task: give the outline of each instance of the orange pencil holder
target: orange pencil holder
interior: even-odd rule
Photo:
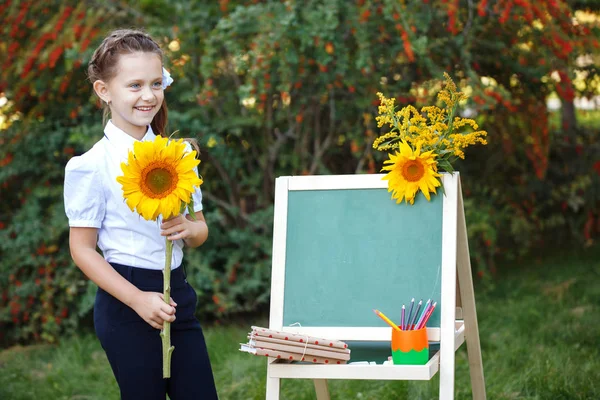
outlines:
[[[392,329],[391,347],[392,349],[392,359],[394,364],[411,365],[423,365],[427,363],[429,359],[429,352],[427,332],[426,327],[416,330],[409,330],[397,331],[396,329]]]

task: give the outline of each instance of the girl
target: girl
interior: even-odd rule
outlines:
[[[194,315],[197,298],[194,290],[188,283],[182,266],[183,246],[198,247],[207,239],[208,229],[203,215],[200,188],[193,195],[196,220],[182,215],[161,222],[160,228],[152,221],[146,221],[130,210],[123,199],[121,186],[115,178],[123,173],[120,166],[136,141],[154,140],[155,134],[164,136],[168,113],[163,91],[172,80],[163,68],[161,48],[148,34],[133,30],[117,30],[105,38],[93,55],[88,68],[88,74],[94,90],[104,104],[105,120],[108,114],[111,118],[104,128],[104,137],[83,155],[71,159],[66,166],[64,200],[70,227],[70,251],[75,264],[99,287],[94,307],[95,330],[109,361],[120,389],[122,399],[165,400],[167,393],[171,400],[217,398],[212,372],[201,327]],[[159,333],[164,321],[172,322],[171,342],[175,349],[172,356],[171,379],[162,379],[162,351]],[[164,236],[174,241],[171,278],[172,298],[170,306],[163,301],[162,287],[165,252]],[[97,245],[104,256],[95,251]]]

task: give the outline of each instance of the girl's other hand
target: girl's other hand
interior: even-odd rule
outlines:
[[[157,329],[163,329],[163,321],[172,322],[175,320],[176,304],[172,298],[170,300],[170,305],[165,303],[163,293],[153,292],[148,292],[140,291],[136,297],[131,307],[141,318],[153,327]]]
[[[194,228],[194,224],[181,214],[179,215],[163,221],[161,225],[161,235],[166,237],[172,241],[180,239],[186,239],[195,235],[196,233],[193,228]]]

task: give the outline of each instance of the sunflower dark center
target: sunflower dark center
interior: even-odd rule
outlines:
[[[142,180],[143,184],[142,190],[148,197],[155,198],[164,198],[169,194],[177,187],[178,177],[176,172],[173,167],[165,163],[159,162],[155,162],[145,168],[142,172]]]
[[[152,192],[156,194],[161,194],[165,192],[170,187],[172,179],[170,173],[163,169],[156,169],[149,172],[146,178],[146,183]]]
[[[404,179],[410,182],[415,182],[420,180],[424,175],[424,166],[420,160],[408,160],[403,166],[402,171],[402,175]]]

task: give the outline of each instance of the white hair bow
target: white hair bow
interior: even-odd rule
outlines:
[[[174,80],[173,79],[168,71],[163,67],[162,72],[162,86],[163,90],[165,89],[172,84]]]

